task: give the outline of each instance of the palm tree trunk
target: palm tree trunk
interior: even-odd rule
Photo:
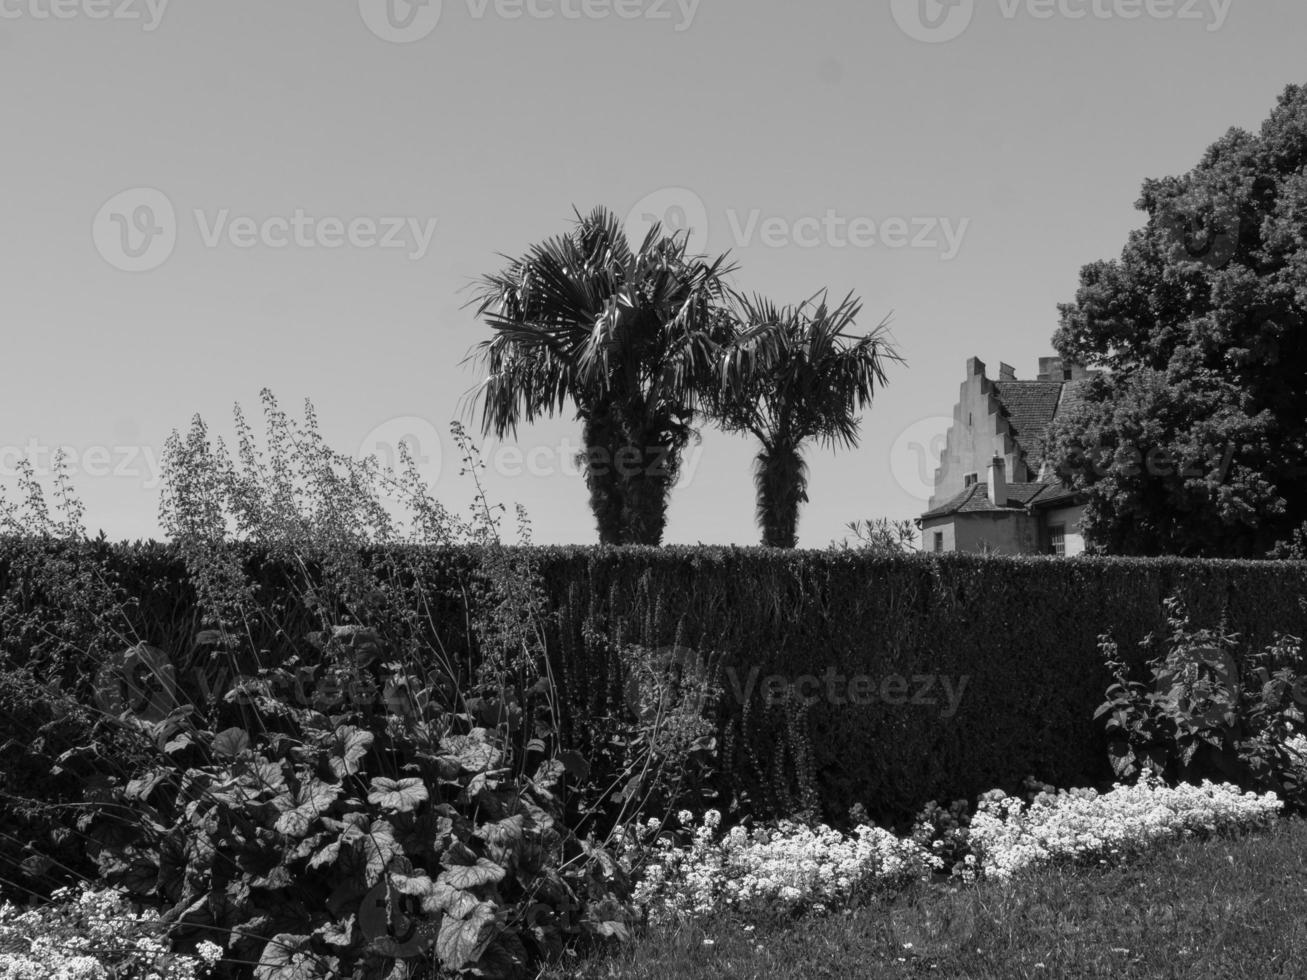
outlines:
[[[798,446],[785,443],[763,446],[755,458],[755,479],[757,494],[757,520],[763,532],[762,544],[767,547],[794,548],[797,544],[797,528],[800,505],[808,501],[806,493],[807,469]]]
[[[671,433],[662,432],[655,434],[648,434],[626,447],[623,523],[627,543],[654,546],[660,545],[665,531],[669,499],[679,471],[680,439]]]
[[[585,454],[582,463],[590,496],[590,506],[595,517],[600,543],[604,545],[620,545],[626,543],[623,523],[624,501],[624,490],[620,476],[612,462],[623,441],[611,407],[606,405],[587,414],[584,420],[583,439]]]

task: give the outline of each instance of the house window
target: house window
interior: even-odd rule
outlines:
[[[1065,546],[1065,525],[1050,526],[1050,551],[1053,555],[1065,557],[1066,553]]]
[[[964,479],[964,487],[969,487],[977,483],[978,483],[978,473],[973,472],[966,475]]]
[[[943,532],[934,532],[933,549],[935,553],[943,553],[944,549],[944,536]]]

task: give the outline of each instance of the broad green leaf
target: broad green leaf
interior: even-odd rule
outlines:
[[[350,914],[342,920],[335,920],[327,923],[317,929],[316,934],[329,944],[339,946],[350,946],[354,943],[355,921],[355,914]]]
[[[250,737],[243,728],[235,727],[223,731],[214,736],[212,744],[212,751],[215,756],[222,758],[235,758],[250,748]]]
[[[422,899],[423,909],[430,913],[447,913],[460,918],[466,918],[481,900],[471,893],[455,888],[445,881],[438,879],[433,885],[432,893]]]
[[[325,846],[310,858],[308,865],[311,869],[335,863],[339,855],[341,844],[341,840],[337,840]]]
[[[255,980],[325,980],[327,973],[314,955],[303,951],[309,940],[309,936],[281,933],[268,940],[255,972]]]
[[[550,759],[542,763],[538,768],[532,781],[540,788],[549,789],[555,786],[566,773],[566,768],[560,760]]]
[[[381,878],[393,860],[398,857],[402,858],[402,848],[393,835],[393,830],[386,821],[374,821],[368,833],[360,839],[364,854],[364,876],[369,887],[375,885]]]
[[[166,754],[170,754],[174,752],[179,751],[194,744],[194,738],[189,732],[184,732],[171,739],[164,745],[163,750]]]
[[[471,735],[450,735],[442,739],[440,747],[442,752],[455,759],[464,771],[475,773],[494,768],[500,761],[502,754],[491,744],[485,741],[483,729],[475,729]]]
[[[501,881],[505,876],[505,870],[500,866],[484,858],[478,858],[476,864],[455,866],[441,872],[438,879],[457,889],[469,889]]]
[[[372,781],[368,798],[369,802],[387,809],[403,812],[410,812],[430,796],[421,778],[409,778],[394,780],[384,777],[376,777]]]
[[[359,764],[369,751],[374,741],[373,733],[350,726],[344,726],[336,730],[330,763],[332,769],[339,778],[356,774],[360,768]]]
[[[502,820],[483,825],[475,831],[476,836],[490,844],[505,847],[511,847],[521,842],[525,833],[526,817],[521,814],[515,814]]]
[[[393,887],[402,894],[424,898],[432,896],[436,890],[436,884],[430,877],[422,873],[414,875],[410,874],[403,874],[392,872],[389,877]]]
[[[304,837],[317,819],[326,812],[343,791],[341,787],[314,779],[305,785],[289,799],[290,805],[287,809],[288,796],[279,797],[273,801],[277,809],[284,811],[273,826],[278,832],[294,837]]]
[[[436,944],[436,951],[441,965],[450,970],[460,970],[475,962],[495,936],[495,915],[494,906],[487,902],[479,902],[464,919],[448,913],[442,918]]]
[[[627,926],[623,923],[616,921],[606,921],[594,923],[587,923],[588,928],[598,935],[608,938],[615,938],[622,942],[629,942],[631,937]]]
[[[246,763],[240,771],[242,782],[261,791],[265,790],[280,793],[286,789],[285,775],[281,765],[260,757]]]

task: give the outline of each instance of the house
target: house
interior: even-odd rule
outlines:
[[[919,518],[923,551],[987,551],[1008,554],[1050,554],[1073,556],[1085,551],[1079,524],[1084,512],[1084,495],[1064,487],[1045,459],[1047,433],[1052,422],[1082,399],[1086,384],[1098,373],[1051,356],[1039,360],[1039,374],[1035,380],[1019,380],[1011,366],[1001,363],[998,379],[988,379],[984,362],[970,358],[926,513]]]

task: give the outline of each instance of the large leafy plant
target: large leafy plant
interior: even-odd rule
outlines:
[[[1304,713],[1307,678],[1302,672],[1301,641],[1285,635],[1261,651],[1242,651],[1238,637],[1223,629],[1195,629],[1181,601],[1172,597],[1166,601],[1167,632],[1146,637],[1144,648],[1161,651],[1148,661],[1149,681],[1132,680],[1110,636],[1102,637],[1101,648],[1115,679],[1095,716],[1106,725],[1112,766],[1118,778],[1131,779],[1147,771],[1170,781],[1196,782],[1206,779],[1233,782],[1245,788],[1276,792],[1292,806],[1307,807],[1307,791],[1302,764],[1292,746],[1307,730]]]
[[[460,691],[387,660],[376,636],[351,627],[313,638],[322,656],[312,665],[288,665],[237,679],[222,701],[246,723],[217,730],[197,726],[192,705],[156,721],[134,720],[141,733],[161,750],[160,765],[123,784],[98,789],[105,815],[88,827],[99,842],[94,852],[104,881],[164,907],[182,949],[216,937],[226,948],[229,967],[254,964],[257,980],[405,977],[432,967],[496,977],[515,977],[580,937],[623,934],[625,885],[615,864],[592,843],[576,839],[563,820],[566,783],[580,768],[537,736],[518,753],[519,734],[534,722],[508,688]],[[129,810],[135,818],[108,817]]]

